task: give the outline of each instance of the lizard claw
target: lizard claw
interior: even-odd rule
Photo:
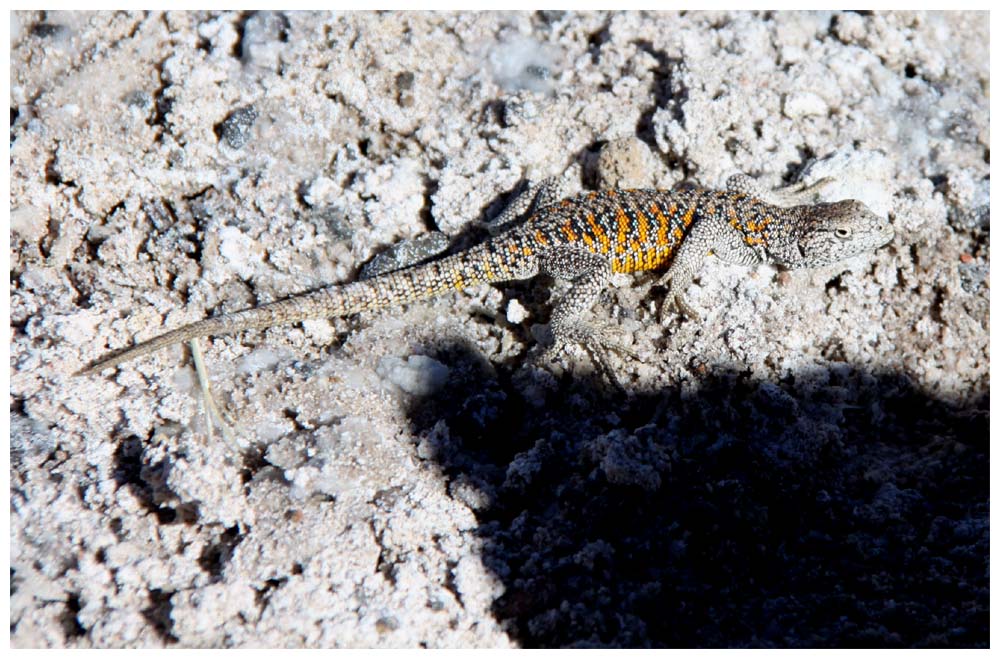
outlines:
[[[695,310],[681,293],[672,294],[668,299],[681,313],[681,314],[698,323],[702,320],[699,312]]]
[[[658,308],[657,319],[660,324],[665,324],[668,319],[668,312],[674,308],[682,315],[698,323],[702,322],[701,315],[687,300],[682,292],[675,292],[676,288],[671,281],[666,282],[667,294],[662,305]]]
[[[550,363],[555,362],[557,354],[564,351],[567,346],[572,343],[581,347],[591,359],[593,364],[601,371],[606,379],[619,390],[625,392],[626,390],[618,375],[622,360],[641,362],[640,355],[625,345],[621,332],[606,325],[595,327],[581,323],[577,323],[570,327],[562,327],[559,333],[553,335],[553,343],[540,353],[539,358]],[[618,356],[618,361],[611,358],[612,352]]]

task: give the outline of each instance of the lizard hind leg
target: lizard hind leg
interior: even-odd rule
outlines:
[[[554,177],[549,177],[537,182],[528,181],[524,189],[519,192],[496,217],[486,223],[486,227],[492,235],[500,234],[515,225],[519,219],[525,218],[566,197],[569,193],[569,184],[565,179]]]

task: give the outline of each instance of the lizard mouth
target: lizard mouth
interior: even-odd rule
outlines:
[[[895,235],[895,231],[891,224],[887,222],[880,227],[883,240],[883,246],[889,243],[894,239]]]

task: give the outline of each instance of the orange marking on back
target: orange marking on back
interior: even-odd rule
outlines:
[[[668,232],[669,223],[661,223],[658,228],[657,235],[656,244],[662,246],[669,245]]]
[[[767,216],[758,221],[751,219],[746,222],[746,230],[752,232],[759,232],[765,228],[769,224],[773,221],[773,217]]]
[[[657,228],[656,245],[666,245],[668,240],[667,235],[667,230],[670,223],[669,219],[654,202],[649,206],[657,223]]]
[[[739,228],[739,217],[734,206],[729,208],[729,215],[730,217],[729,222],[731,226],[735,228]]]
[[[629,220],[623,209],[619,207],[615,218],[618,231],[616,245],[616,251],[622,254],[625,250],[625,242],[626,244],[629,228]]]
[[[638,225],[639,242],[644,245],[648,242],[649,219],[640,210],[636,210]]]
[[[649,269],[655,269],[659,267],[668,259],[671,252],[670,247],[665,249],[651,249],[649,252]]]
[[[664,215],[662,211],[655,202],[651,202],[649,208],[650,211],[655,219],[659,222],[666,222],[667,220],[666,216]]]
[[[535,238],[538,242],[540,244],[546,247],[549,243],[548,239],[545,236],[540,230],[535,230]]]
[[[683,222],[686,227],[690,225],[693,220],[693,216],[695,212],[696,205],[692,204],[685,213],[682,219]]]
[[[593,213],[588,213],[586,218],[594,235],[600,244],[601,249],[601,253],[607,253],[610,249],[610,242],[607,235],[601,226],[597,223]]]
[[[526,246],[522,248],[522,254],[525,256],[530,256],[533,254],[533,250],[529,247]]]
[[[572,242],[576,242],[578,238],[577,234],[573,230],[572,226],[571,221],[568,220],[559,228],[566,237],[568,241]]]
[[[674,229],[672,233],[674,238],[678,241],[682,240],[684,235],[680,228],[679,227]]]

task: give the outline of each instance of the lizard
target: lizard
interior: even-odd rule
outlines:
[[[198,338],[289,324],[303,320],[340,317],[386,309],[485,283],[527,279],[541,273],[573,281],[569,290],[553,307],[549,324],[555,347],[571,341],[602,352],[621,349],[610,336],[585,319],[614,273],[664,271],[660,281],[668,290],[667,301],[693,320],[700,317],[683,296],[709,255],[745,266],[768,263],[791,269],[828,265],[881,248],[894,238],[893,227],[857,200],[792,204],[829,180],[788,192],[767,190],[745,174],[731,175],[724,190],[693,187],[668,189],[610,189],[552,201],[552,185],[543,185],[527,203],[516,199],[500,218],[525,210],[528,219],[466,250],[431,261],[345,284],[337,284],[263,305],[190,323],[138,344],[111,352],[78,372],[89,376],[174,344]]]

